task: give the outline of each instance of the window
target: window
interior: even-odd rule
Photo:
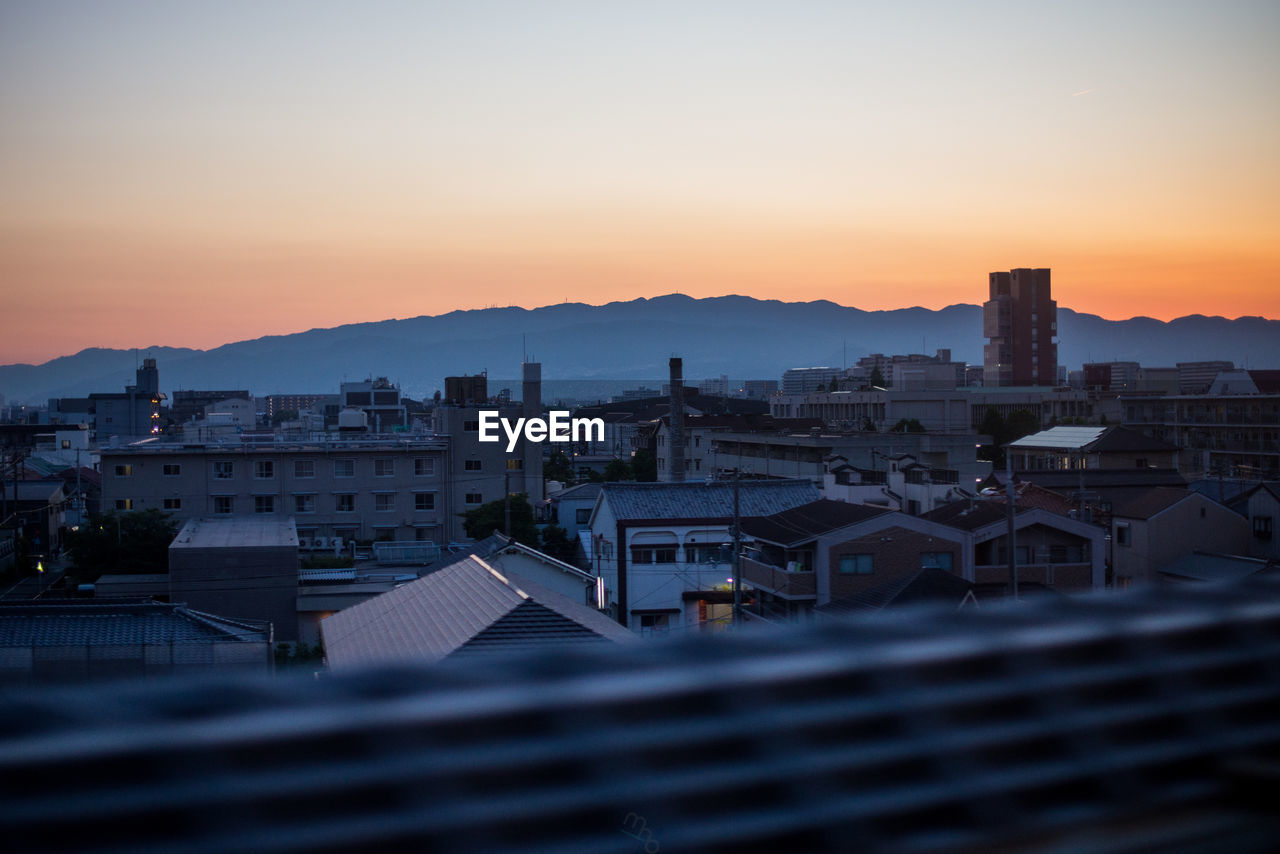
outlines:
[[[926,552],[921,554],[921,569],[940,569],[950,572],[953,568],[953,556],[951,552]]]
[[[355,494],[335,494],[335,512],[354,512],[355,508]]]
[[[255,479],[270,479],[274,477],[274,461],[270,460],[259,460],[255,462]]]
[[[163,464],[162,469],[162,474],[167,477],[176,476],[180,476],[181,472],[181,465],[171,463],[169,464]]]
[[[467,505],[479,505],[483,503],[483,497],[481,493],[465,493],[464,502]]]
[[[302,514],[315,513],[315,504],[316,498],[315,494],[300,494],[294,496],[295,502],[295,513]]]
[[[164,498],[162,504],[164,510],[180,510],[182,505],[180,498]]]
[[[1131,536],[1130,525],[1127,523],[1117,523],[1115,533],[1115,545],[1120,546],[1131,546]]]
[[[275,495],[258,495],[254,497],[254,512],[258,514],[275,513]]]
[[[468,420],[463,422],[463,430],[467,432],[479,432],[479,420]]]
[[[132,477],[132,464],[117,464],[114,468],[115,477]]]
[[[841,574],[874,574],[874,556],[870,554],[855,554],[853,555],[841,555],[839,562],[839,570]]]
[[[1270,516],[1255,516],[1253,520],[1253,533],[1255,538],[1263,540],[1271,540],[1273,535],[1273,518]]]
[[[395,508],[395,493],[378,493],[374,495],[375,503],[375,512],[392,512]]]
[[[115,502],[115,510],[133,510],[133,499],[117,499]]]
[[[374,463],[374,471],[375,477],[390,477],[394,476],[394,458],[375,458]]]
[[[464,471],[472,472],[477,470],[477,472],[482,470],[482,461],[475,459],[469,459],[464,461]]]
[[[234,465],[233,461],[215,461],[213,464],[213,475],[215,479],[232,479],[234,475]]]
[[[640,615],[640,629],[642,635],[659,634],[667,634],[670,627],[668,614],[644,614]]]
[[[434,458],[426,457],[416,457],[414,460],[414,472],[415,476],[431,476],[435,474],[435,462]]]
[[[590,520],[591,510],[590,508],[580,508],[575,511],[575,524],[580,525],[584,525],[588,524]]]
[[[677,546],[673,544],[661,544],[657,545],[631,546],[632,563],[639,564],[676,563]]]
[[[315,461],[310,459],[294,460],[294,477],[297,479],[310,479],[315,477]]]
[[[354,459],[334,459],[334,478],[349,478],[354,477]]]
[[[234,496],[214,496],[213,503],[214,513],[218,515],[228,515],[233,513],[234,505]]]
[[[524,461],[520,458],[509,458],[506,462],[506,468],[510,471],[519,471],[524,469]]]
[[[433,511],[435,508],[435,497],[434,493],[414,493],[414,499],[415,503],[414,508],[416,512],[422,512]]]

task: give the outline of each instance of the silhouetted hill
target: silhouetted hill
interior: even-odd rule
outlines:
[[[728,374],[731,378],[777,378],[790,367],[850,363],[866,353],[928,352],[950,347],[954,358],[980,364],[983,344],[979,306],[957,304],[937,311],[919,308],[869,312],[824,301],[793,303],[736,296],[696,299],[679,294],[597,306],[569,303],[533,309],[495,308],[357,324],[238,342],[206,351],[165,347],[124,350],[91,349],[42,364],[0,366],[0,391],[8,400],[41,403],[48,398],[119,390],[132,381],[138,353],[158,359],[162,390],[248,388],[257,395],[279,392],[336,392],[340,381],[384,375],[399,382],[411,396],[429,396],[450,375],[488,370],[491,377],[518,377],[524,337],[531,360],[541,361],[546,379],[649,379],[665,376],[670,355],[683,356],[687,381]],[[1076,369],[1085,361],[1133,360],[1149,366],[1201,359],[1227,359],[1252,367],[1280,367],[1280,321],[1251,317],[1234,319],[1196,315],[1165,322],[1143,317],[1117,322],[1060,308],[1060,362]]]

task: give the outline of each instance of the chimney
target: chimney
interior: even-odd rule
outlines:
[[[674,357],[669,361],[670,375],[670,439],[671,445],[669,457],[670,465],[670,482],[685,482],[685,458],[683,412],[683,391],[682,358]]]

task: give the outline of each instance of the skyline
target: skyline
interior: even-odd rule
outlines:
[[[497,305],[599,304],[676,292],[698,297],[733,293],[789,301],[824,299],[868,310],[983,302],[988,271],[1051,267],[1059,306],[1106,317],[1207,315],[1280,317],[1280,10],[1274,4],[1098,3],[1035,11],[1014,4],[870,6],[750,3],[600,8],[585,2],[439,4],[230,3],[194,8],[147,2],[92,4],[8,2],[0,12],[0,262],[6,306],[0,326],[0,363],[39,362],[94,346],[212,346],[266,335]]]

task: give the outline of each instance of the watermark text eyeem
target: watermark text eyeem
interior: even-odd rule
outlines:
[[[571,418],[568,410],[551,410],[548,418],[517,418],[513,425],[510,419],[500,417],[498,410],[480,410],[479,415],[479,442],[498,442],[502,440],[498,432],[500,427],[508,439],[507,452],[512,452],[522,435],[527,441],[538,443],[545,441],[560,443],[584,441],[604,442],[604,422],[602,418]]]

